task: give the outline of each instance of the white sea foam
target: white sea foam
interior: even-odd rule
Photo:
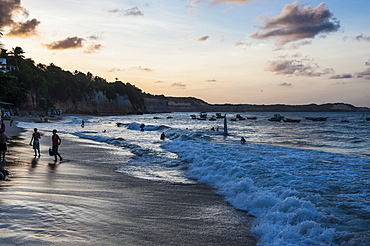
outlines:
[[[328,122],[314,123],[310,121],[302,121],[299,125],[273,123],[266,121],[269,115],[260,113],[257,121],[230,122],[229,127],[230,136],[225,136],[220,132],[210,130],[212,126],[218,126],[217,123],[191,120],[187,114],[176,113],[170,121],[163,115],[162,119],[153,119],[151,115],[135,116],[85,117],[85,126],[82,130],[80,125],[82,118],[71,117],[64,123],[41,123],[36,125],[40,131],[50,131],[55,128],[63,134],[71,133],[81,138],[109,144],[132,151],[133,157],[128,163],[117,167],[117,172],[124,172],[137,177],[149,179],[183,183],[192,182],[187,177],[210,185],[231,204],[237,209],[244,210],[256,217],[256,224],[252,231],[259,238],[259,245],[369,245],[370,211],[369,132],[367,123],[357,114],[348,114],[347,118],[354,122],[346,125],[329,118]],[[20,126],[33,129],[34,123],[21,123]],[[247,144],[239,144],[240,136],[246,136]],[[163,130],[167,140],[161,141],[158,137]],[[145,131],[140,131],[140,126],[145,123]],[[117,122],[122,123],[121,127],[117,127]]]
[[[328,221],[339,221],[344,219],[330,209],[330,202],[319,194],[313,194],[314,190],[321,192],[328,190],[331,185],[326,176],[337,175],[332,180],[336,180],[340,177],[352,181],[357,178],[364,178],[338,175],[327,171],[325,166],[321,166],[322,161],[327,161],[339,167],[347,163],[349,172],[351,167],[356,174],[362,168],[361,164],[366,164],[366,159],[334,155],[323,152],[311,151],[305,151],[283,147],[248,144],[244,145],[223,145],[200,141],[185,141],[177,139],[162,145],[169,151],[177,153],[182,160],[189,163],[188,175],[200,182],[206,183],[217,189],[220,194],[237,209],[244,210],[257,217],[257,224],[252,231],[259,236],[259,242],[263,245],[323,245],[334,244],[343,233],[335,228],[336,224],[328,223]],[[320,201],[320,205],[314,205],[316,201]],[[365,178],[369,179],[369,173]],[[347,161],[358,161],[356,163]],[[340,202],[336,205],[340,206]]]

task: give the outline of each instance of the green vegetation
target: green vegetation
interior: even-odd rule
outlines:
[[[21,47],[17,47],[9,51],[1,49],[0,58],[6,58],[8,64],[14,69],[5,73],[0,72],[0,101],[4,101],[12,103],[17,107],[24,108],[27,102],[32,99],[32,105],[36,105],[36,110],[45,110],[48,108],[53,108],[55,103],[69,101],[75,102],[80,101],[96,92],[100,91],[104,93],[108,99],[113,100],[119,95],[128,97],[136,112],[145,112],[145,106],[143,96],[144,95],[140,89],[129,83],[124,83],[120,81],[116,81],[112,83],[107,82],[104,78],[94,76],[90,73],[85,74],[79,71],[70,72],[62,69],[54,64],[47,65],[41,64],[37,64],[31,59],[24,58],[25,53]]]

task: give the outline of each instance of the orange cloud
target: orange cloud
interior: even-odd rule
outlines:
[[[203,42],[209,39],[209,36],[205,35],[206,36],[199,37],[197,40],[197,41],[202,42]]]
[[[0,0],[0,22],[3,27],[9,27],[10,31],[5,35],[10,36],[27,37],[37,35],[36,28],[41,22],[36,19],[26,20],[17,22],[13,19],[20,16],[24,18],[28,18],[28,13],[26,9],[21,6],[21,0]]]
[[[266,23],[250,36],[252,39],[260,39],[277,38],[277,45],[281,47],[290,42],[296,41],[309,38],[313,38],[318,35],[338,31],[340,27],[340,23],[334,18],[332,13],[327,9],[325,7],[325,3],[321,3],[317,7],[303,6],[298,1],[291,4],[286,4],[283,9],[280,15],[270,19],[265,17],[261,17],[259,18]]]
[[[67,37],[66,39],[58,41],[53,42],[49,44],[44,44],[44,46],[51,50],[57,50],[72,49],[82,48],[83,44],[84,39],[76,36],[72,37]]]
[[[37,35],[36,28],[41,22],[34,18],[35,19],[28,20],[25,22],[18,22],[13,24],[11,29],[7,34],[7,36],[29,37],[32,36]]]

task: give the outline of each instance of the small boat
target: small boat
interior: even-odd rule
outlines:
[[[174,117],[170,116],[167,116],[167,119],[172,119]]]
[[[216,116],[212,115],[212,117],[208,120],[211,121],[216,121],[216,119],[217,121]]]
[[[280,115],[280,114],[275,114],[274,117],[273,117],[267,120],[272,121],[277,121],[279,122],[285,117]]]
[[[189,116],[193,119],[196,119],[197,118],[196,115],[193,114]]]
[[[201,119],[202,120],[207,118],[207,114],[205,113],[200,113],[200,115],[198,119]]]
[[[222,115],[220,114],[222,113],[216,113],[216,118],[225,118],[226,116],[226,114]]]
[[[294,119],[284,118],[283,121],[286,122],[296,123],[300,123],[302,121],[299,119]]]
[[[370,121],[370,117],[367,117],[366,120],[369,121]]]
[[[122,123],[118,122],[117,124],[116,122],[117,127],[120,127],[124,125],[124,123]]]
[[[326,121],[328,117],[305,117],[305,119],[313,121]]]
[[[242,117],[239,113],[238,115],[237,113],[236,118],[240,120],[245,120],[247,118]]]
[[[159,117],[153,117],[153,119],[162,119]]]

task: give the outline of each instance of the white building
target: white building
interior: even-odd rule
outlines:
[[[14,67],[12,66],[8,66],[7,63],[6,58],[0,58],[0,71],[5,72],[12,70],[14,70]]]

